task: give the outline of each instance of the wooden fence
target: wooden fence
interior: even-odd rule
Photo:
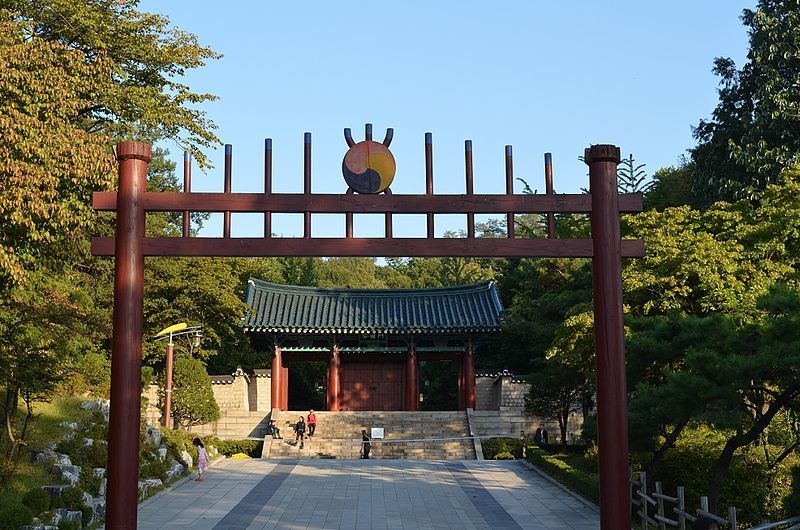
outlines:
[[[660,482],[655,482],[653,492],[648,492],[645,472],[631,473],[631,502],[635,516],[638,516],[641,530],[646,530],[650,528],[662,530],[669,528],[677,528],[681,530],[687,530],[699,516],[706,516],[716,521],[726,530],[738,530],[735,507],[728,507],[727,519],[708,511],[708,497],[700,497],[700,506],[693,514],[686,509],[684,486],[678,486],[675,497],[664,493]]]
[[[646,472],[631,472],[631,503],[634,513],[634,520],[638,519],[641,530],[647,530],[651,528],[661,530],[676,528],[683,530],[691,529],[691,524],[700,516],[705,516],[717,521],[724,530],[738,530],[738,525],[735,507],[729,507],[727,518],[708,512],[708,497],[700,497],[700,507],[691,514],[686,508],[684,487],[678,486],[675,497],[664,493],[660,482],[655,482],[653,491],[647,492]],[[760,523],[749,530],[800,530],[800,514],[780,521]]]

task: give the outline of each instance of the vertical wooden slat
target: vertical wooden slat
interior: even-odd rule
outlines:
[[[269,138],[265,139],[264,164],[264,192],[267,196],[272,193],[272,139]],[[271,211],[264,211],[264,238],[271,238]]]
[[[506,188],[506,195],[513,195],[513,160],[512,145],[505,145],[505,166]],[[514,213],[507,213],[507,238],[515,238]]]
[[[474,191],[473,180],[473,158],[472,153],[473,149],[471,140],[465,140],[465,163],[466,185],[466,193],[468,196],[473,195]],[[475,238],[474,213],[468,211],[467,216],[467,238]]]
[[[554,193],[553,179],[552,158],[551,153],[545,153],[544,157],[545,163],[545,176],[546,194],[550,195]],[[547,215],[547,234],[549,239],[555,238],[555,222],[554,213],[550,212]]]
[[[232,145],[226,143],[225,148],[224,175],[224,194],[231,194],[232,185],[231,181],[232,179],[231,173],[232,171]],[[223,238],[230,238],[231,232],[231,211],[225,211],[224,215]]]
[[[425,136],[425,162],[426,184],[426,195],[433,195],[433,162],[432,139],[432,133],[426,131]],[[430,211],[427,215],[427,237],[430,239],[434,238],[434,214]]]
[[[187,150],[184,153],[183,178],[183,189],[184,193],[191,193],[191,152]],[[182,218],[182,237],[190,237],[190,211],[183,211]]]
[[[304,135],[304,194],[308,196],[311,194],[311,133],[307,131]],[[304,212],[304,238],[309,239],[311,236],[311,212]]]

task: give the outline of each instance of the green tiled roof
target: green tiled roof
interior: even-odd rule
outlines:
[[[495,283],[490,281],[474,284],[440,288],[412,289],[332,289],[274,284],[251,278],[248,282],[245,299],[249,308],[243,324],[244,331],[294,333],[403,333],[499,332],[501,328],[502,306]]]

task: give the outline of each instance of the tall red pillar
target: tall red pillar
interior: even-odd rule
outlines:
[[[475,409],[476,398],[475,379],[474,354],[473,346],[471,338],[468,339],[467,350],[464,355],[464,386],[465,408]]]
[[[465,365],[464,358],[464,353],[458,359],[458,392],[457,396],[458,404],[457,403],[458,410],[466,410],[465,401],[465,389],[464,366]]]
[[[282,410],[289,410],[288,394],[289,382],[289,372],[288,367],[284,365],[281,372],[281,402]]]
[[[408,354],[406,358],[406,370],[405,393],[405,409],[408,411],[415,411],[419,410],[418,375],[418,366],[415,345],[412,343],[409,347]]]
[[[620,160],[620,148],[610,145],[595,145],[585,150],[585,161],[590,167],[590,187],[592,204],[591,223],[593,253],[592,257],[597,378],[598,435],[601,524],[601,530],[617,530],[631,527],[631,513],[629,499],[629,468],[623,312],[617,166]]]
[[[282,374],[282,358],[280,346],[276,345],[274,349],[274,355],[272,363],[271,378],[271,406],[276,409],[283,410],[281,402]]]
[[[117,159],[119,166],[119,184],[117,196],[117,220],[115,244],[115,266],[109,436],[107,467],[108,478],[106,528],[135,529],[137,524],[138,474],[141,389],[141,357],[142,353],[144,273],[143,240],[145,233],[145,215],[142,198],[146,188],[148,165],[152,157],[150,145],[139,142],[123,142],[116,145]]]
[[[341,408],[340,397],[340,352],[338,346],[334,345],[331,350],[328,369],[327,394],[327,406],[329,411],[337,411]]]

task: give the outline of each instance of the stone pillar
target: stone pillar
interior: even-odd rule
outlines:
[[[463,363],[464,367],[463,371],[464,377],[464,382],[465,408],[471,408],[475,411],[476,399],[474,356],[474,352],[471,338],[468,338],[467,350],[464,355]]]
[[[329,411],[337,411],[341,408],[340,399],[340,352],[338,346],[334,345],[331,350],[328,369],[327,392],[327,407]]]
[[[418,368],[416,350],[413,341],[409,347],[408,354],[406,358],[406,370],[405,393],[405,410],[410,411],[416,411],[419,409],[418,376]]]
[[[281,396],[282,364],[281,346],[276,345],[274,349],[274,355],[272,363],[271,380],[271,407],[281,410],[284,410],[282,405]]]

